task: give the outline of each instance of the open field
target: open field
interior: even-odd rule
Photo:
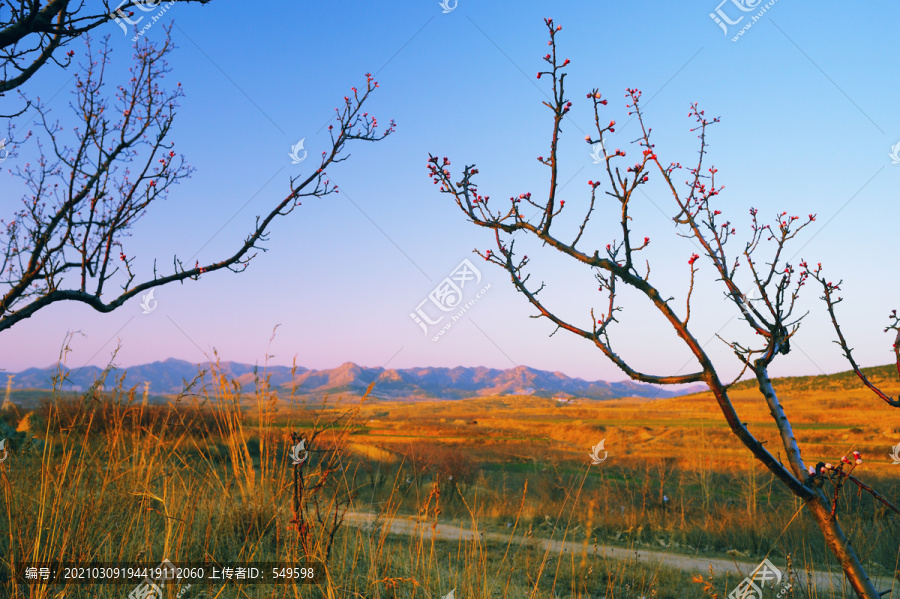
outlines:
[[[794,583],[787,597],[848,597],[833,562],[813,522],[797,502],[736,443],[708,393],[666,400],[577,401],[566,403],[520,396],[424,403],[288,398],[272,389],[243,394],[222,377],[214,395],[176,399],[166,405],[143,405],[132,389],[73,399],[38,391],[13,392],[2,419],[40,443],[19,443],[0,467],[0,552],[3,568],[29,560],[224,562],[313,562],[328,570],[327,577],[310,585],[193,584],[189,589],[170,587],[168,596],[201,597],[442,597],[454,588],[456,597],[528,597],[687,598],[725,595],[766,557]],[[900,438],[898,417],[843,375],[777,383],[807,461],[836,461],[853,450],[861,451],[865,462],[853,472],[896,504],[900,494],[900,470],[887,455]],[[900,519],[870,496],[845,487],[840,495],[838,515],[879,589],[889,591],[900,584]],[[754,432],[777,448],[776,431],[755,391],[743,382],[731,392],[738,412]],[[131,586],[8,586],[10,597],[124,597]],[[309,458],[297,469],[290,462],[291,431],[308,437]],[[609,454],[603,464],[591,465],[588,452],[603,438]],[[301,494],[294,488],[294,472],[301,478]],[[706,593],[698,575],[714,584]],[[886,384],[885,392],[897,394],[900,388]]]

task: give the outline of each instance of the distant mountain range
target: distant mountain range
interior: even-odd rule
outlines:
[[[705,390],[705,385],[676,391],[656,386],[628,381],[619,382],[591,381],[569,377],[559,372],[549,372],[521,366],[503,370],[480,367],[384,369],[362,367],[349,362],[332,369],[314,370],[298,367],[293,377],[289,366],[269,366],[265,371],[252,365],[233,362],[221,362],[219,368],[242,384],[244,391],[255,389],[256,379],[268,376],[270,386],[287,391],[293,386],[297,395],[361,395],[372,381],[377,381],[372,396],[382,399],[459,399],[483,396],[512,395],[565,398],[585,398],[603,400],[627,397],[666,398]],[[178,394],[183,390],[186,383],[192,381],[204,366],[177,359],[169,359],[164,361],[112,370],[106,378],[106,387],[111,388],[123,374],[125,388],[137,387],[141,393],[146,382],[150,382],[150,395]],[[50,389],[57,367],[47,368],[33,368],[14,374],[12,389]],[[70,371],[63,389],[84,390],[92,386],[103,371],[94,365]],[[208,372],[199,385],[209,384],[211,379]],[[0,389],[3,383],[0,371]]]

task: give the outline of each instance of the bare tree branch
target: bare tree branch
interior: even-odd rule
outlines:
[[[842,301],[842,297],[835,298],[834,292],[840,291],[841,280],[836,285],[823,276],[821,263],[817,265],[816,269],[812,269],[804,263],[800,265],[805,267],[808,273],[820,283],[823,289],[823,295],[821,299],[825,300],[827,310],[838,338],[835,342],[839,345],[855,373],[861,380],[865,386],[892,407],[900,407],[900,395],[896,400],[882,391],[870,381],[852,356],[852,350],[849,346],[844,336],[835,313],[835,306]],[[896,334],[893,344],[893,349],[898,376],[900,378],[900,317],[894,309],[889,317],[891,322],[883,331],[887,332],[893,330]]]
[[[118,86],[111,99],[106,94],[105,72],[110,58],[106,42],[95,52],[88,37],[88,57],[75,79],[75,100],[71,105],[77,124],[67,144],[59,124],[51,120],[47,108],[36,103],[42,135],[35,136],[39,158],[13,171],[28,190],[19,209],[9,221],[0,219],[0,332],[53,303],[65,300],[80,301],[101,312],[110,312],[145,290],[223,269],[241,272],[264,246],[269,225],[278,217],[290,214],[304,198],[321,197],[338,191],[327,177],[326,168],[347,159],[346,148],[350,141],[380,141],[395,130],[393,121],[379,132],[377,120],[364,110],[364,105],[378,85],[370,75],[366,75],[366,88],[353,90],[336,110],[335,125],[329,126],[331,149],[322,153],[312,172],[291,179],[288,193],[256,220],[255,226],[234,252],[211,263],[186,266],[175,256],[171,273],[159,274],[154,261],[152,276],[139,279],[135,257],[126,254],[124,243],[132,228],[154,202],[166,198],[172,187],[193,172],[168,140],[182,93],[180,83],[173,89],[162,89],[160,80],[170,71],[165,58],[174,49],[167,29],[165,41],[157,45],[145,40],[136,45],[131,79],[126,85]],[[110,284],[120,286],[108,300]]]
[[[51,0],[44,2],[33,0],[0,0],[0,94],[16,89],[27,81],[41,68],[50,61],[64,68],[69,66],[74,52],[70,51],[62,58],[57,58],[54,54],[58,49],[84,34],[115,19],[123,28],[137,23],[141,16],[134,13],[157,11],[162,0],[128,0],[114,4],[105,0],[101,3],[102,9],[86,7],[84,0]],[[193,2],[205,4],[211,0],[169,0],[182,3]]]

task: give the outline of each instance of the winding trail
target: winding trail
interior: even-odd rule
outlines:
[[[524,533],[513,535],[495,532],[480,532],[447,523],[440,523],[432,530],[431,524],[411,516],[396,516],[388,520],[378,519],[375,513],[348,512],[345,517],[345,523],[350,526],[373,530],[380,526],[383,533],[404,536],[419,536],[441,540],[468,541],[479,537],[482,541],[506,544],[511,542],[516,545],[535,544],[554,553],[592,553],[601,559],[626,560],[639,560],[652,566],[662,565],[692,574],[707,575],[711,565],[716,575],[720,576],[725,573],[737,576],[740,581],[760,564],[720,558],[700,557],[642,548],[636,550],[602,545],[586,545],[582,542],[545,539],[534,537],[525,538]],[[797,579],[809,587],[814,583],[819,590],[834,590],[837,597],[853,597],[852,589],[844,583],[843,572],[839,569],[833,572],[813,570],[807,580],[806,572],[797,572]],[[877,588],[881,590],[892,589],[897,592],[900,586],[886,576],[871,576]],[[889,593],[883,596],[889,599],[896,593]]]

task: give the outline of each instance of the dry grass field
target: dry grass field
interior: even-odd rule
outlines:
[[[737,444],[709,393],[650,402],[633,400],[560,402],[530,397],[496,397],[444,402],[383,402],[365,398],[295,398],[265,386],[247,394],[222,375],[212,393],[171,398],[167,405],[144,405],[132,388],[67,398],[53,392],[15,391],[1,419],[23,433],[0,468],[0,571],[38,560],[225,564],[235,562],[314,563],[323,573],[313,584],[198,583],[166,586],[166,597],[361,597],[445,597],[453,588],[456,598],[588,597],[609,599],[726,597],[745,574],[767,557],[793,582],[786,597],[849,597],[838,577],[824,587],[816,574],[836,569],[813,522],[790,495]],[[775,381],[808,463],[831,461],[858,449],[865,462],[853,472],[896,504],[900,501],[900,467],[890,464],[889,448],[900,441],[900,418],[864,391],[851,375]],[[888,597],[900,595],[900,519],[869,495],[848,487],[840,493],[838,516],[864,563]],[[127,597],[132,585],[7,584],[2,596],[36,598]],[[779,443],[763,402],[750,384],[740,383],[731,394],[742,419],[774,449]],[[292,432],[305,435],[310,456],[298,467],[291,465]],[[900,392],[887,367],[869,372],[890,394]],[[602,464],[592,466],[588,451],[603,438],[608,455]]]

